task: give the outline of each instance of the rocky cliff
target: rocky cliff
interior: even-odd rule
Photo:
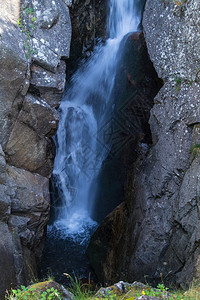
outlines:
[[[152,281],[162,280],[181,285],[191,282],[194,277],[199,279],[200,243],[199,203],[200,191],[200,137],[199,133],[200,127],[199,115],[200,111],[200,48],[200,14],[200,4],[198,0],[187,1],[157,0],[153,1],[147,0],[144,13],[143,22],[144,32],[150,57],[158,74],[164,81],[164,85],[155,98],[149,122],[151,130],[153,144],[151,148],[137,159],[128,175],[125,201],[119,206],[106,218],[92,238],[88,252],[94,267],[102,281],[114,281],[125,279],[129,281],[146,279]],[[97,258],[91,256],[99,252]]]
[[[1,276],[0,293],[14,285],[24,283],[37,273],[37,267],[40,261],[43,245],[45,230],[49,215],[50,202],[49,197],[49,179],[52,171],[55,148],[51,138],[57,130],[59,115],[56,109],[59,105],[65,85],[65,59],[69,57],[71,34],[71,26],[68,6],[70,1],[28,0],[2,0],[0,10],[0,237],[0,270]]]

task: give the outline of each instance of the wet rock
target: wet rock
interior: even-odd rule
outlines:
[[[123,253],[123,245],[125,236],[124,231],[121,230],[127,222],[128,218],[128,212],[125,203],[122,203],[112,212],[105,219],[103,223],[99,226],[97,230],[93,235],[90,241],[87,251],[87,255],[94,270],[100,282],[107,282],[112,284],[112,276],[114,276],[113,280],[121,278],[122,280],[124,277],[121,272],[117,270],[118,273],[114,275],[113,273],[113,269],[115,258],[115,256],[120,256],[120,260],[123,261],[126,259]],[[118,267],[120,271],[120,266],[118,266]]]
[[[96,37],[97,38],[105,39],[106,33],[107,4],[106,2],[101,0],[95,1],[89,0],[84,2],[84,4],[81,0],[73,1],[70,11],[72,22],[73,34],[72,41],[72,46],[74,42],[75,44],[81,48],[80,50],[85,52],[86,49],[91,51],[94,46]]]
[[[81,59],[87,59],[92,53],[94,46],[99,42],[105,40],[107,34],[106,29],[106,22],[108,10],[108,2],[101,0],[88,0],[86,1],[76,0],[71,2],[73,3],[70,7],[70,13],[72,25],[72,36],[70,57],[67,63],[67,78],[69,79],[80,63]]]

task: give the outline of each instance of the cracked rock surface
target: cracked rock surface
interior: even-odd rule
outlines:
[[[2,1],[0,9],[0,237],[0,273],[4,274],[0,283],[0,295],[12,286],[24,284],[37,274],[37,269],[40,263],[44,240],[45,229],[49,216],[50,203],[49,194],[49,179],[52,171],[55,152],[53,143],[51,138],[55,133],[58,127],[59,115],[56,109],[59,105],[65,85],[66,59],[69,55],[71,36],[71,25],[68,6],[70,3],[61,0],[57,1],[43,0],[44,1],[28,0],[21,1],[12,0]],[[22,26],[20,27],[19,20],[21,20]],[[27,33],[31,35],[29,40]]]

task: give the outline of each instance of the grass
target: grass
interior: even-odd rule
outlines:
[[[80,279],[78,279],[75,275],[75,278],[73,278],[68,274],[63,274],[66,275],[69,279],[70,277],[71,283],[71,287],[67,289],[74,295],[74,300],[78,300],[91,299],[94,295],[94,291],[91,290],[90,281],[90,279],[88,283],[82,283]]]

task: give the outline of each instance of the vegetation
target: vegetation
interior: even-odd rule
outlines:
[[[39,300],[37,299],[44,300],[49,300],[56,299],[60,300],[63,299],[62,295],[60,291],[58,291],[59,287],[57,289],[58,284],[53,281],[49,280],[51,281],[46,281],[37,283],[30,286],[29,287],[21,286],[21,288],[16,289],[12,289],[10,293],[7,293],[6,299],[9,300],[19,299],[20,300]]]
[[[78,278],[73,279],[70,275],[66,274],[71,280],[71,287],[67,289],[74,295],[74,300],[85,300],[83,299],[94,300],[106,299],[111,300],[133,300],[139,297],[144,295],[149,296],[156,297],[160,299],[177,300],[200,300],[200,283],[193,284],[187,291],[180,290],[174,291],[169,292],[167,288],[162,284],[158,284],[157,288],[154,288],[148,285],[149,284],[145,285],[128,287],[128,292],[126,293],[120,292],[116,286],[112,286],[108,288],[105,288],[103,294],[96,294],[96,291],[91,289],[89,284],[83,284]],[[19,289],[12,289],[10,293],[8,293],[6,299],[9,300],[37,300],[47,300],[56,299],[60,300],[63,299],[62,293],[59,289],[59,284],[55,283],[55,282],[51,280],[49,281],[41,282],[28,287],[23,286]]]
[[[86,283],[82,283],[80,279],[78,279],[75,275],[75,278],[66,273],[63,274],[68,278],[70,278],[71,284],[69,290],[74,296],[74,300],[79,300],[90,299],[94,295],[94,291],[91,290],[90,279],[89,281],[86,285]]]
[[[200,154],[200,144],[194,144],[191,149],[190,152],[195,156],[199,156]]]
[[[19,18],[17,23],[22,32],[25,34],[25,38],[23,42],[23,46],[26,54],[26,57],[29,58],[31,57],[31,54],[34,54],[38,52],[34,50],[31,44],[32,43],[31,38],[31,32],[35,30],[36,28],[36,19],[34,15],[34,11],[32,8],[28,7],[29,8],[23,7],[23,12],[26,19],[27,19],[26,26],[25,25],[25,20],[24,22],[23,18]]]
[[[185,4],[187,0],[173,0],[174,4],[180,6],[184,4],[184,2]]]
[[[174,79],[176,87],[176,91],[179,92],[181,88],[181,84],[184,83],[189,87],[192,85],[193,81],[191,80],[186,79],[179,77],[174,74],[170,76]]]

